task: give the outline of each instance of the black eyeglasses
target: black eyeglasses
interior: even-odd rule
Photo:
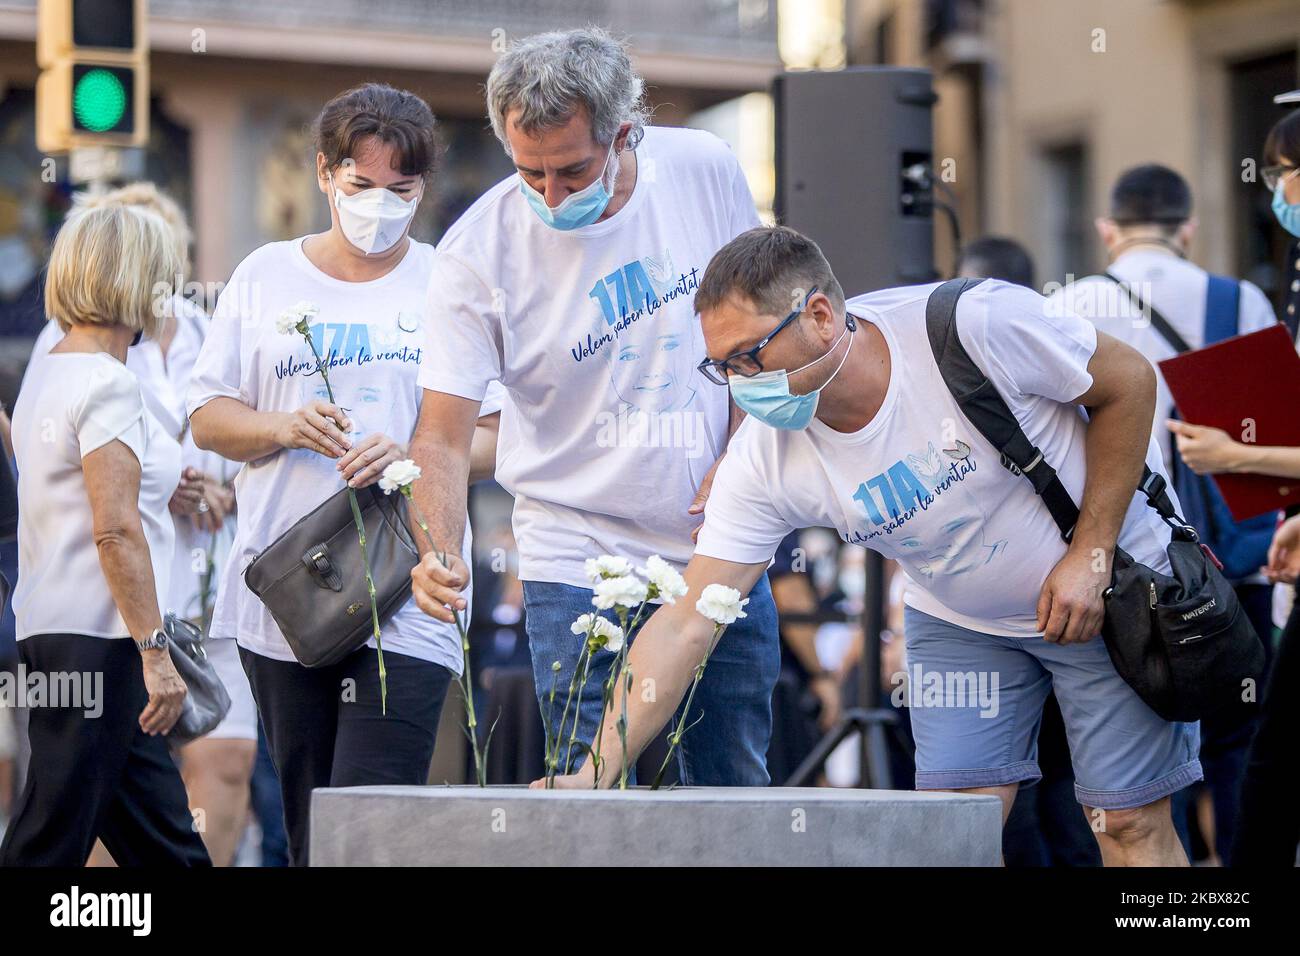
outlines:
[[[728,372],[733,372],[743,377],[751,377],[763,371],[758,354],[783,329],[801,315],[813,295],[819,290],[815,285],[806,295],[802,304],[787,316],[767,335],[752,348],[735,353],[721,360],[713,360],[706,358],[696,367],[708,379],[718,385],[726,385]]]
[[[1261,170],[1261,178],[1267,189],[1271,192],[1276,190],[1278,183],[1296,172],[1300,167],[1284,165],[1279,164],[1265,167]]]

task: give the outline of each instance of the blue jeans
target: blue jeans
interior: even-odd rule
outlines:
[[[772,727],[771,698],[781,665],[776,610],[765,573],[750,593],[745,617],[729,627],[713,651],[694,699],[688,723],[698,720],[676,749],[681,784],[697,786],[767,786],[770,782],[765,760]],[[556,689],[550,723],[558,726],[583,641],[569,630],[576,617],[593,610],[591,590],[558,583],[524,581],[525,618],[537,695],[545,719],[553,681]],[[588,680],[580,696],[574,692],[578,722],[577,740],[592,745],[602,713],[603,687],[615,655],[602,649],[593,656]],[[609,766],[618,766],[621,759],[618,737],[601,741],[601,751]],[[574,748],[570,771],[581,765],[585,756]],[[565,761],[562,747],[559,770],[563,773]],[[555,661],[561,662],[558,674],[551,669]],[[571,705],[568,727],[572,727],[574,709]],[[617,623],[612,611],[601,613]]]

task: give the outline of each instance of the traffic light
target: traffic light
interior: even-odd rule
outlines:
[[[57,153],[88,146],[141,146],[147,141],[149,122],[149,86],[146,0],[38,0],[37,60],[42,71],[37,82],[37,145],[42,152]]]

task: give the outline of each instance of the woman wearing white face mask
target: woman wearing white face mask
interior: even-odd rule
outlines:
[[[386,714],[381,712],[378,656],[374,640],[332,666],[308,669],[297,662],[266,608],[246,586],[241,573],[254,556],[347,482],[356,488],[374,484],[387,464],[404,459],[424,391],[417,385],[432,247],[409,238],[410,224],[432,171],[435,155],[432,113],[419,96],[373,83],[338,95],[325,106],[316,123],[316,177],[330,208],[331,226],[327,232],[261,247],[239,265],[218,301],[210,333],[194,369],[188,402],[196,444],[246,464],[234,480],[241,518],[225,573],[220,575],[212,626],[213,636],[237,638],[280,780],[293,864],[307,864],[309,794],[314,787],[425,783],[440,713],[450,679],[461,669],[460,641],[454,627],[433,620],[410,602],[383,624],[382,639],[387,678]],[[308,321],[337,403],[330,402],[310,348],[298,334],[277,332],[277,317],[305,301],[318,310]],[[489,392],[475,441],[472,481],[492,472],[498,400]]]

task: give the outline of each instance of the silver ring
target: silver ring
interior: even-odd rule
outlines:
[[[208,503],[205,499],[201,499],[197,507],[198,513],[206,513],[211,509]]]

